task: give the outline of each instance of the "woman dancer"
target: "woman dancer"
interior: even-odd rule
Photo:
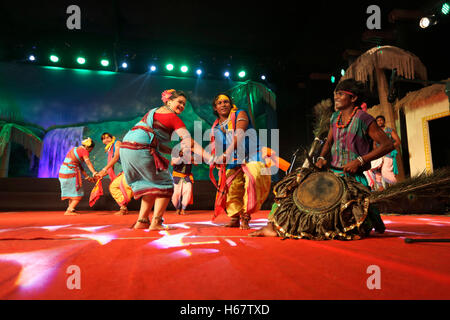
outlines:
[[[84,192],[82,186],[82,175],[91,182],[95,182],[94,178],[88,176],[83,168],[82,163],[85,163],[94,176],[97,174],[89,158],[89,154],[93,149],[95,145],[91,138],[84,139],[81,146],[72,148],[67,154],[60,168],[59,175],[59,179],[61,187],[61,199],[64,200],[69,199],[68,207],[64,215],[76,215],[75,208],[81,200],[84,195]]]

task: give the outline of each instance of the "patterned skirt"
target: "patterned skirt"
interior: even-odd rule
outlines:
[[[148,195],[152,195],[157,197],[170,198],[173,193],[173,181],[170,172],[167,170],[160,171],[156,168],[154,156],[150,153],[148,149],[134,150],[132,149],[120,148],[120,157],[125,178],[126,181],[133,191],[134,199],[138,199],[143,196]]]

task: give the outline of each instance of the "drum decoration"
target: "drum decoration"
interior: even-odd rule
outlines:
[[[290,174],[274,186],[275,200],[277,206],[273,214],[272,220],[280,236],[286,238],[322,240],[329,239],[349,240],[360,239],[368,234],[372,228],[368,215],[370,190],[366,187],[350,177],[340,177],[329,171],[318,171],[314,169],[302,167]]]

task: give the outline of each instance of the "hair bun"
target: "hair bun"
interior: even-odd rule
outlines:
[[[89,137],[87,138],[82,141],[82,146],[87,147],[91,147],[93,142],[91,138]]]

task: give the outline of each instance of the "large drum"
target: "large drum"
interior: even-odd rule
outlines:
[[[280,236],[286,238],[304,238],[317,240],[332,239],[348,240],[359,239],[367,235],[373,227],[368,216],[370,190],[352,177],[340,177],[329,171],[317,171],[307,168],[302,168],[287,176],[274,187],[275,199],[277,206],[271,220],[274,224]]]

